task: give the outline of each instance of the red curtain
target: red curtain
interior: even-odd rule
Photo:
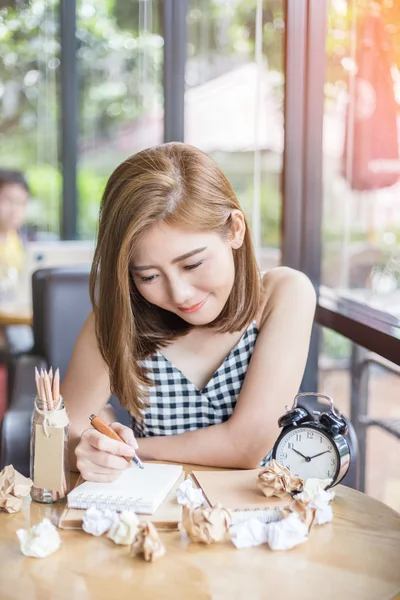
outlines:
[[[342,169],[352,188],[358,190],[370,190],[387,187],[396,183],[400,177],[400,166],[397,124],[397,106],[394,95],[393,79],[391,74],[392,56],[389,37],[379,14],[368,13],[358,27],[356,59],[357,69],[353,96],[348,106],[344,152]]]

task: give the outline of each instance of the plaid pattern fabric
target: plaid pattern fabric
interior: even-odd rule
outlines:
[[[223,362],[203,389],[199,391],[195,385],[186,378],[184,374],[159,352],[140,363],[148,370],[148,375],[156,385],[149,387],[149,405],[145,412],[142,421],[133,420],[133,429],[136,437],[140,437],[179,434],[188,431],[224,422],[230,417],[233,411],[245,377],[257,337],[258,331],[254,321],[246,330],[242,337]]]

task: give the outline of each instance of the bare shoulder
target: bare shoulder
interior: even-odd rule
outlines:
[[[83,329],[86,331],[91,333],[91,335],[95,335],[95,316],[93,310],[89,313],[89,314],[84,324]]]
[[[287,267],[284,266],[280,267],[275,267],[263,275],[262,280],[263,297],[268,297],[273,291],[290,290],[302,290],[315,298],[315,292],[311,280],[303,272]]]
[[[90,344],[90,346],[97,345],[96,333],[95,328],[95,317],[93,311],[91,311],[85,321],[79,333],[77,341],[81,343]]]
[[[272,311],[279,309],[285,311],[309,310],[314,315],[316,303],[316,294],[312,283],[308,276],[300,271],[287,267],[276,267],[264,274],[262,278],[262,299],[258,319],[260,329]]]

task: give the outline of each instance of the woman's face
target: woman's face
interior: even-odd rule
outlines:
[[[206,325],[215,320],[221,312],[232,290],[235,274],[232,245],[216,233],[192,232],[171,227],[160,221],[141,235],[134,251],[131,269],[138,291],[150,303],[176,314],[192,325]]]

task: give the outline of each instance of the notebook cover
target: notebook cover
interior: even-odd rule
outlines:
[[[287,506],[290,501],[286,498],[266,498],[257,485],[257,480],[259,469],[253,469],[250,470],[208,471],[193,471],[192,475],[198,483],[211,506],[214,506],[219,503],[226,508],[232,510],[253,510],[275,508]]]
[[[173,487],[168,494],[165,499],[154,513],[154,515],[138,514],[139,521],[144,522],[151,521],[157,528],[166,530],[177,529],[179,523],[182,519],[182,506],[176,501],[176,491],[181,482],[186,478],[183,472]],[[58,527],[62,529],[81,529],[84,515],[85,509],[70,508],[66,507],[60,517]],[[80,475],[75,486],[76,487],[85,481]]]

